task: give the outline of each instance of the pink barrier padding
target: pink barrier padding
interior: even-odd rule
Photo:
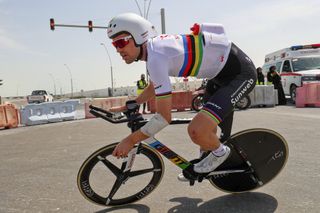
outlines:
[[[5,104],[7,105],[0,105],[0,128],[4,127],[5,128],[13,128],[18,127],[19,123],[19,116],[18,111],[14,105],[10,104]]]
[[[183,111],[191,109],[192,95],[192,91],[175,91],[173,92],[172,93],[172,110]],[[155,100],[153,99],[149,101],[148,102],[148,110],[152,113],[156,112]]]
[[[0,128],[3,127],[5,127],[7,123],[6,115],[5,106],[6,105],[0,105]]]
[[[296,105],[298,108],[310,106],[316,107],[320,107],[320,83],[307,83],[309,84],[305,84],[301,87],[297,88]]]
[[[96,118],[90,112],[89,105],[93,105],[97,107],[102,108],[107,110],[115,106],[121,106],[125,105],[126,101],[130,99],[126,96],[122,96],[120,97],[112,97],[108,98],[94,99],[90,102],[89,103],[85,103],[85,118]]]

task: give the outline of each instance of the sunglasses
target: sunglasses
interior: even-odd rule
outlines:
[[[129,44],[129,39],[130,39],[133,37],[130,35],[123,37],[113,41],[112,43],[115,48],[123,48],[127,45]]]

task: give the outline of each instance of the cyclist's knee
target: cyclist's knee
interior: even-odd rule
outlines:
[[[216,133],[217,128],[214,128],[212,132],[212,129],[209,132],[208,129],[202,128],[198,125],[190,123],[188,126],[188,133],[191,139],[194,143],[198,144],[198,142],[209,137],[209,134]]]
[[[188,127],[188,133],[193,142],[195,142],[197,145],[199,141],[207,140],[205,139],[209,138],[212,133],[217,133],[217,125],[216,123],[212,121],[212,119],[205,114],[199,113],[198,113],[189,124]]]
[[[197,141],[201,140],[202,136],[203,137],[200,130],[198,129],[200,128],[193,128],[192,124],[191,126],[190,124],[188,127],[188,133],[191,139],[194,143],[197,143]]]

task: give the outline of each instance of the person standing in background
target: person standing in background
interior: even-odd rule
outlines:
[[[262,72],[262,68],[260,67],[259,67],[255,70],[257,70],[257,80],[256,85],[264,85],[264,78],[265,78]]]
[[[276,71],[276,67],[275,66],[271,66],[270,68],[269,66],[269,70],[267,74],[267,85],[272,85],[273,83],[273,78],[272,73]]]
[[[141,74],[141,76],[140,80],[137,81],[137,96],[139,96],[148,85],[148,84],[145,79],[145,74]],[[143,114],[146,114],[146,103],[141,104],[143,105]]]
[[[283,88],[281,81],[281,77],[276,70],[276,66],[271,66],[267,75],[268,82],[270,82],[274,85],[274,89],[278,91],[278,104],[281,105],[286,105],[287,102],[286,99]]]

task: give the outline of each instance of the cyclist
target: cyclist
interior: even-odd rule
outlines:
[[[227,159],[230,153],[230,148],[222,144],[217,135],[217,127],[223,120],[230,120],[227,116],[232,115],[235,103],[250,92],[254,87],[256,80],[256,69],[249,57],[226,37],[223,26],[219,24],[195,24],[192,29],[193,33],[185,35],[157,35],[154,27],[150,22],[138,15],[131,13],[124,13],[113,18],[108,24],[108,37],[112,39],[112,43],[124,61],[129,64],[135,61],[145,61],[151,82],[135,100],[137,104],[142,104],[155,96],[157,113],[139,130],[131,134],[122,140],[113,151],[113,155],[119,158],[125,157],[135,144],[156,134],[171,122],[171,115],[172,91],[169,76],[178,76],[183,77],[192,76],[209,79],[206,91],[209,98],[203,108],[192,120],[188,126],[188,133],[192,141],[199,146],[201,151],[211,151],[206,155],[198,163],[194,164],[194,171],[198,173],[208,173],[215,169]],[[111,108],[113,112],[126,110],[125,106]],[[181,173],[178,180],[186,180]]]

